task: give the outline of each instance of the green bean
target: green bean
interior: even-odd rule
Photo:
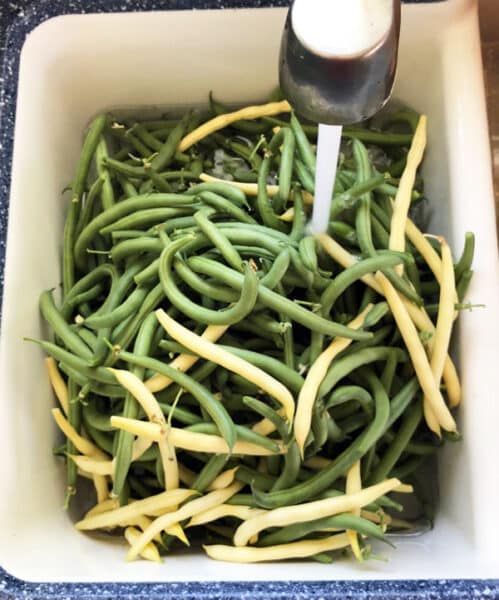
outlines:
[[[262,120],[266,122],[275,127],[275,126],[282,127],[289,126],[290,123],[283,118],[269,117],[263,117]],[[308,125],[302,124],[302,128],[304,132],[308,137],[317,138],[318,132],[318,125]]]
[[[294,112],[292,112],[290,120],[290,125],[294,135],[298,152],[312,176],[315,172],[316,166],[316,159],[315,154],[310,144],[302,126]]]
[[[134,277],[142,268],[143,264],[142,260],[134,260],[126,269],[120,277],[113,281],[109,294],[105,301],[98,310],[94,312],[94,317],[102,314],[119,306],[122,301],[124,300],[129,289],[133,285]]]
[[[314,404],[313,408],[312,417],[311,430],[313,437],[313,453],[316,454],[322,449],[328,438],[328,433],[329,429],[328,425],[329,415],[324,408],[324,403],[322,399],[318,399]]]
[[[231,151],[249,163],[254,170],[258,170],[261,163],[261,158],[254,150],[254,148],[248,146],[229,139],[225,139],[223,135],[215,133],[216,134],[212,134],[213,139],[223,147]]]
[[[137,136],[129,129],[124,133],[123,137],[126,142],[130,143],[134,151],[138,153],[143,160],[149,162],[153,151]]]
[[[242,394],[258,394],[259,390],[258,386],[250,382],[240,375],[233,373],[229,373],[229,385],[231,389],[234,393],[233,395]]]
[[[225,454],[217,455],[212,456],[200,472],[194,482],[192,483],[191,488],[200,492],[204,492],[224,468],[228,460],[229,456]]]
[[[82,407],[82,414],[85,424],[90,426],[100,431],[107,432],[115,431],[110,423],[110,417],[109,413],[103,413],[98,410],[95,402],[89,402]]]
[[[339,421],[347,418],[358,412],[358,404],[354,401],[349,401],[340,406],[335,406],[331,409],[330,414],[331,412],[331,417],[335,419],[335,421]]]
[[[413,377],[397,394],[392,400],[390,406],[390,415],[386,425],[386,429],[390,428],[395,422],[405,411],[415,396],[419,389],[419,384],[417,378]]]
[[[377,299],[377,295],[372,288],[368,287],[367,286],[364,290],[364,291],[360,306],[359,307],[359,311],[362,311],[366,309],[368,305],[372,303]]]
[[[193,165],[196,170],[187,170],[183,168],[177,171],[168,171],[161,173],[156,174],[153,170],[150,175],[156,183],[157,182],[168,183],[169,181],[180,180],[181,183],[184,183],[188,181],[199,181],[199,176],[202,172],[202,169],[200,170],[197,165]]]
[[[384,175],[375,175],[368,180],[354,185],[349,189],[347,191],[333,197],[331,207],[330,220],[335,220],[340,213],[355,206],[359,198],[364,194],[374,190],[379,187],[382,186],[385,180]]]
[[[351,372],[361,366],[374,362],[387,359],[391,354],[395,354],[400,362],[406,362],[408,359],[407,353],[399,348],[381,346],[373,348],[365,348],[358,352],[353,353],[337,360],[333,364],[330,368],[319,389],[319,396],[321,397],[328,394],[340,380],[347,376]]]
[[[100,296],[104,290],[102,283],[97,283],[92,287],[78,295],[75,296],[71,304],[73,306],[77,306],[81,304],[90,302],[94,300]],[[61,313],[62,315],[62,308]]]
[[[242,260],[239,254],[234,248],[234,247],[224,234],[211,222],[203,210],[199,210],[194,214],[194,218],[201,230],[213,244],[213,245],[219,249],[223,257],[230,266],[237,270],[242,272],[244,269]]]
[[[299,245],[299,249],[300,257],[303,263],[308,270],[315,272],[319,270],[318,264],[318,260],[316,246],[316,239],[312,236],[305,236],[300,240]]]
[[[59,362],[59,367],[67,376],[72,378],[80,387],[88,385],[91,392],[104,398],[108,398],[112,399],[117,398],[123,398],[125,394],[124,390],[117,385],[97,382],[89,377],[87,373],[85,374],[76,368],[73,368],[63,362]]]
[[[140,308],[135,316],[129,317],[130,321],[127,320],[123,322],[123,328],[119,332],[117,327],[113,332],[112,341],[114,345],[118,346],[123,349],[126,349],[138,331],[143,320],[148,313],[151,312],[157,308],[164,298],[164,294],[161,284],[158,284],[149,292]]]
[[[74,251],[77,225],[81,202],[92,158],[96,148],[106,121],[105,115],[100,115],[94,119],[90,126],[85,139],[80,157],[75,179],[72,186],[72,194],[70,206],[68,211],[64,228],[63,257],[63,290],[64,296],[73,287],[75,278],[75,260]]]
[[[359,386],[351,385],[346,385],[337,388],[332,392],[325,404],[325,408],[328,409],[353,400],[358,402],[364,411],[371,415],[372,413],[373,399],[371,394],[365,389]]]
[[[113,310],[97,316],[93,315],[88,318],[84,321],[85,326],[91,329],[111,328],[136,311],[142,303],[149,292],[149,288],[142,288],[138,287],[131,293],[125,302]]]
[[[321,564],[333,564],[335,560],[333,557],[328,554],[324,553],[320,553],[310,556],[310,559],[315,561]]]
[[[174,158],[176,150],[181,140],[187,132],[188,123],[191,117],[190,111],[183,117],[170,133],[166,141],[162,146],[155,158],[151,162],[151,167],[154,171],[158,172],[170,165]]]
[[[68,318],[67,310],[76,304],[74,299],[100,282],[103,278],[108,277],[111,279],[111,285],[117,279],[118,275],[116,268],[113,265],[106,263],[94,269],[82,278],[70,289],[66,295],[62,306],[61,311],[65,318]]]
[[[102,449],[107,453],[112,454],[113,448],[113,434],[110,435],[92,426],[84,417],[85,430],[92,440]]]
[[[359,200],[356,215],[356,228],[358,243],[364,256],[376,256],[377,253],[373,243],[372,235],[370,211],[370,199],[364,194]]]
[[[185,261],[177,257],[174,257],[173,266],[176,272],[187,285],[203,296],[211,298],[218,301],[230,303],[237,302],[239,295],[231,288],[216,285],[208,282],[200,277],[189,268]]]
[[[103,185],[100,192],[101,202],[104,211],[114,205],[115,201],[114,191],[109,171],[105,162],[108,157],[109,157],[107,145],[104,137],[102,135],[95,152],[96,166],[99,176],[103,181]]]
[[[233,176],[234,180],[245,183],[257,183],[258,179],[258,175],[253,171],[247,170],[247,168],[237,168],[229,171],[232,176]]]
[[[410,458],[403,463],[399,465],[393,469],[390,475],[399,479],[403,480],[405,479],[416,471],[423,466],[424,463],[428,460],[428,456],[415,456]]]
[[[227,183],[219,182],[204,182],[191,187],[185,194],[204,197],[200,195],[209,192],[223,197],[229,200],[237,206],[249,206],[246,197],[243,191]]]
[[[286,366],[294,370],[295,368],[295,360],[294,341],[293,326],[290,322],[290,326],[286,328],[283,334],[284,352],[284,362]],[[284,295],[285,293],[282,283],[279,283],[276,289],[280,294]],[[286,316],[279,312],[279,317],[283,322]]]
[[[169,193],[172,192],[172,187],[168,181],[164,178],[160,177],[160,175],[151,169],[149,171],[149,176],[154,188],[161,192]]]
[[[208,191],[203,191],[199,193],[200,199],[214,209],[219,213],[223,213],[242,223],[257,224],[257,221],[246,212],[228,198],[216,193]]]
[[[395,374],[398,364],[398,360],[396,354],[393,353],[388,356],[387,361],[381,376],[381,380],[384,386],[388,393],[390,393],[392,387]]]
[[[336,177],[336,182],[334,183],[339,183],[343,191],[349,188],[354,184],[356,180],[356,174],[352,171],[348,171],[345,169],[338,169]],[[337,192],[340,193],[342,192]]]
[[[104,183],[104,178],[99,176],[91,186],[85,198],[84,204],[79,216],[75,231],[76,238],[82,230],[88,223],[91,219],[94,209],[95,198],[100,194]]]
[[[126,159],[130,159],[132,154],[133,148],[127,144],[121,146],[121,149],[117,150],[113,157],[114,160],[121,161]],[[120,141],[123,143],[123,140]]]
[[[292,301],[285,298],[262,286],[258,286],[258,299],[268,307],[284,314],[289,318],[311,329],[330,335],[362,340],[371,337],[370,333],[352,329],[325,319],[301,307]],[[237,289],[242,289],[243,275],[215,262],[199,257],[193,257],[187,260],[194,271],[201,271],[205,274],[222,280],[228,285]]]
[[[390,308],[387,302],[379,302],[373,306],[373,307],[366,316],[364,323],[365,327],[371,328],[378,324],[386,315],[390,314]],[[374,340],[375,335],[373,335]]]
[[[160,253],[163,248],[162,242],[157,238],[144,236],[139,238],[134,238],[125,240],[113,246],[110,253],[111,258],[114,263],[118,263],[131,256],[135,256],[142,254],[150,253],[156,255]]]
[[[370,214],[371,221],[371,225],[372,229],[373,237],[376,241],[379,247],[384,249],[388,249],[389,245],[389,235],[388,233],[379,220],[374,214]]]
[[[363,518],[345,513],[333,516],[290,525],[279,529],[272,533],[262,536],[258,542],[258,546],[263,547],[289,543],[299,539],[306,538],[309,534],[329,529],[346,530],[351,530],[356,531],[362,535],[383,541],[387,541],[382,531],[378,526]]]
[[[98,343],[98,339],[96,335],[88,329],[77,325],[71,325],[71,329],[76,332],[89,347],[94,353],[96,348]]]
[[[390,405],[387,395],[380,381],[373,373],[369,373],[368,380],[375,399],[375,417],[367,427],[330,465],[307,480],[292,487],[278,492],[263,494],[255,490],[253,492],[258,505],[264,508],[272,508],[299,503],[314,497],[332,486],[337,479],[345,474],[347,470],[369,450],[383,434],[389,417]]]
[[[401,177],[406,167],[407,163],[407,151],[397,160],[391,163],[387,170],[389,174],[393,177]]]
[[[288,488],[296,482],[301,463],[300,451],[295,441],[293,441],[289,446],[286,454],[284,458],[284,466],[280,475],[273,485],[271,489],[272,492],[276,492],[280,490]]]
[[[260,280],[260,285],[264,286],[272,290],[279,284],[285,275],[290,265],[290,254],[289,249],[284,248],[275,259],[270,269]]]
[[[276,480],[274,476],[251,469],[245,466],[240,466],[236,472],[235,479],[249,485],[254,489],[257,489],[262,491],[266,491],[270,489]],[[252,496],[247,497],[249,498],[242,498],[241,504],[252,506],[257,506]]]
[[[135,122],[130,128],[128,132],[137,134],[138,138],[145,144],[149,147],[151,151],[159,151],[164,145],[152,134],[147,130],[143,123],[139,123]]]
[[[144,232],[140,230],[119,230],[111,232],[111,238],[112,236],[113,243],[119,240],[128,239],[134,239],[139,238],[144,236]]]
[[[465,242],[463,252],[459,261],[455,266],[455,277],[458,282],[465,272],[469,271],[471,267],[473,260],[475,249],[475,237],[473,233],[467,232],[465,236]]]
[[[257,313],[249,316],[248,319],[253,325],[262,330],[273,334],[280,335],[284,335],[287,330],[291,327],[290,321],[278,321],[266,314]]]
[[[67,382],[69,399],[68,410],[68,421],[73,428],[78,432],[80,431],[81,423],[81,403],[73,400],[75,400],[78,392],[76,384],[70,377]],[[76,465],[73,460],[69,459],[67,461],[67,486],[66,493],[65,508],[68,508],[72,496],[76,493],[77,475],[77,470]],[[66,451],[68,455],[76,454],[76,449],[72,441],[68,439],[66,441]]]
[[[251,267],[246,266],[242,275],[244,279],[239,300],[229,308],[217,311],[198,306],[181,293],[171,276],[171,264],[175,253],[183,248],[190,241],[182,238],[164,248],[160,261],[159,268],[160,280],[164,291],[170,302],[182,312],[195,320],[208,324],[216,324],[220,325],[233,324],[241,320],[251,312],[256,302],[258,289],[258,279]]]
[[[337,299],[348,287],[366,275],[403,263],[403,259],[400,255],[394,254],[387,254],[385,255],[379,255],[361,260],[356,264],[344,270],[336,277],[331,282],[322,294],[320,302],[322,307],[322,314],[328,315]]]
[[[385,115],[381,123],[383,128],[386,128],[386,126],[395,123],[401,123],[408,124],[412,132],[416,130],[418,123],[420,117],[418,113],[412,110],[408,109],[402,109],[394,112],[389,113]]]
[[[54,303],[51,291],[47,290],[40,295],[39,304],[40,310],[43,317],[52,328],[56,336],[61,339],[65,346],[80,357],[87,359],[92,356],[92,352],[85,342],[74,332],[71,329]]]
[[[289,427],[285,420],[274,410],[271,407],[257,399],[249,396],[243,396],[243,403],[248,407],[273,423],[281,437],[286,441],[289,437]]]
[[[170,194],[154,193],[152,194],[140,195],[123,201],[115,205],[101,213],[88,224],[79,235],[74,247],[75,258],[77,266],[84,269],[84,262],[86,250],[97,233],[107,225],[138,210],[142,210],[150,208],[163,208],[170,207],[174,208],[192,205],[197,200],[191,196],[178,194]]]
[[[342,430],[337,424],[331,415],[327,421],[327,439],[332,442],[336,444],[340,443],[344,441],[346,437],[345,433]]]
[[[293,245],[289,243],[284,243],[277,239],[268,237],[260,230],[249,225],[241,225],[237,227],[233,227],[234,223],[222,222],[217,222],[217,228],[223,231],[223,234],[237,247],[247,244],[253,247],[255,256],[263,250],[268,251],[262,253],[262,257],[276,256],[286,247],[293,248]],[[205,235],[200,232],[187,232],[183,231],[175,240],[182,236],[183,237],[192,236],[192,245],[188,246],[184,253],[193,253],[200,250],[205,247],[213,248],[211,243]],[[293,263],[300,262],[296,252],[292,257]]]
[[[247,506],[256,508],[257,506],[256,502],[251,494],[239,493],[236,494],[226,501],[226,504],[240,506]],[[241,467],[238,472],[245,468]],[[267,489],[269,488],[271,484],[267,485]],[[237,480],[237,471],[236,473],[236,478]],[[259,475],[261,474],[255,471]],[[251,482],[248,483],[251,484]]]
[[[403,420],[397,433],[394,439],[386,450],[383,456],[371,475],[369,479],[369,484],[374,484],[386,478],[394,468],[398,461],[414,434],[421,421],[423,414],[421,402],[416,402],[404,415]]]
[[[398,188],[395,186],[388,183],[385,183],[374,189],[374,191],[389,197],[392,198],[396,196]],[[413,190],[411,197],[411,201],[413,202],[421,198],[421,194],[417,190]]]
[[[419,270],[415,260],[413,256],[410,253],[408,256],[409,258],[406,262],[406,271],[410,284],[412,284],[417,295],[420,297],[422,293],[421,288],[421,283],[420,279]]]
[[[383,146],[387,145],[390,146],[401,146],[410,145],[412,141],[412,134],[404,134],[383,132],[379,132],[360,128],[353,126],[347,126],[343,128],[342,136],[348,139],[353,139],[367,143],[376,144]]]
[[[375,510],[379,510],[379,507],[384,507],[393,509],[399,512],[403,512],[403,505],[396,502],[387,496],[380,496],[374,504],[378,506],[369,506],[369,508],[366,507],[367,510],[370,510],[371,508],[375,508]]]
[[[166,221],[171,218],[175,217],[192,215],[194,212],[194,207],[182,207],[170,208],[155,208],[143,210],[138,210],[129,215],[115,221],[100,230],[101,234],[105,235],[121,229],[138,229]]]
[[[181,387],[185,389],[197,399],[199,403],[210,416],[217,427],[218,430],[227,443],[230,451],[233,447],[237,438],[236,429],[230,416],[218,400],[209,392],[207,388],[196,381],[190,376],[171,367],[155,359],[135,355],[121,350],[117,352],[120,359],[133,365],[153,370],[171,379]]]
[[[268,474],[275,478],[277,478],[281,472],[283,466],[282,464],[282,460],[281,456],[277,455],[272,455],[274,456],[269,456],[265,458],[265,464]]]
[[[99,309],[90,316],[91,323],[90,327],[98,328],[98,334],[99,340],[92,359],[89,363],[89,366],[98,366],[103,364],[108,357],[109,353],[107,343],[107,339],[111,337],[111,330],[114,325],[121,327],[127,320],[138,308],[147,296],[147,290],[138,290],[134,292],[122,303],[128,290],[132,283],[134,277],[142,267],[142,262],[137,259],[114,284],[106,300]]]
[[[359,245],[364,255],[368,256],[372,256],[376,254],[372,239],[370,208],[372,201],[372,192],[367,192],[359,198],[359,201],[356,216],[356,228]],[[367,150],[362,142],[354,138],[352,144],[353,155],[357,168],[356,182],[359,184],[366,183],[372,176],[372,169]]]
[[[286,232],[288,228],[285,223],[278,218],[275,213],[267,193],[267,182],[270,170],[271,158],[269,157],[265,157],[260,166],[258,178],[258,192],[256,206],[261,219],[264,225],[269,228],[282,232]]]
[[[396,290],[403,294],[407,298],[417,305],[422,307],[423,303],[422,299],[413,288],[411,283],[407,281],[392,270],[388,269],[383,271],[384,274]]]
[[[86,184],[87,177],[90,169],[91,162],[100,139],[107,120],[105,115],[98,115],[92,122],[87,132],[82,149],[76,175],[72,187],[72,204],[79,204],[81,200]]]
[[[358,413],[338,422],[338,427],[346,436],[350,436],[350,434],[365,426],[369,419],[365,414]]]
[[[65,364],[79,372],[84,376],[98,382],[115,384],[115,380],[111,373],[107,370],[101,367],[92,368],[87,366],[85,360],[52,343],[41,340],[26,338],[27,341],[33,342],[41,346],[44,351],[58,361]]]
[[[419,455],[426,455],[426,456],[435,454],[444,442],[440,440],[437,444],[433,443],[428,443],[413,441],[409,442],[404,449],[404,453]],[[390,443],[394,441],[396,434],[391,431],[387,431],[383,437],[383,441]]]
[[[273,248],[280,248],[274,252],[278,254],[283,245],[297,247],[298,245],[295,240],[290,240],[288,235],[284,233],[263,225],[248,225],[244,224],[227,222],[228,223],[219,223],[218,226],[223,229],[228,229],[234,232],[234,235],[240,236],[245,239],[250,243],[252,239],[254,244],[268,249],[272,251]]]
[[[274,137],[269,146],[269,151],[273,152],[279,148],[282,143],[282,151],[281,160],[279,168],[279,193],[274,197],[272,202],[273,208],[276,213],[281,213],[284,209],[288,201],[290,195],[293,166],[293,161],[295,149],[295,138],[291,128],[282,128]]]
[[[305,233],[306,228],[307,216],[305,212],[303,200],[300,189],[294,186],[293,188],[294,206],[294,211],[292,227],[289,236],[289,241],[298,242],[302,238]]]
[[[139,180],[147,178],[149,175],[150,167],[146,168],[145,166],[138,166],[132,165],[122,161],[109,157],[104,160],[104,165],[112,170],[114,173],[122,175],[131,179],[139,179]]]
[[[333,221],[335,220],[329,222],[329,230],[332,235],[347,243],[351,245],[358,245],[357,233],[356,233],[355,229],[348,224],[341,221]]]

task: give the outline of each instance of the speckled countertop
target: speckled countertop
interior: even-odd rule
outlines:
[[[0,566],[0,598],[25,598],[34,599],[79,598],[167,599],[239,599],[243,600],[313,599],[403,599],[415,598],[426,600],[445,598],[459,599],[478,598],[499,598],[499,580],[397,581],[258,582],[229,583],[225,582],[161,584],[144,583],[124,584],[59,584],[23,582],[7,574]],[[280,6],[289,5],[287,0],[56,0],[0,0],[0,63],[2,67],[0,81],[0,299],[3,282],[3,267],[7,224],[13,127],[15,119],[15,108],[19,54],[26,35],[37,25],[51,16],[71,13],[138,10]]]

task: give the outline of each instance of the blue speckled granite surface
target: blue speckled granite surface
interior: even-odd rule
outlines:
[[[141,599],[230,599],[249,600],[312,599],[337,600],[358,599],[408,599],[435,600],[443,598],[456,599],[499,598],[499,580],[388,581],[286,582],[195,583],[153,584],[149,583],[119,584],[74,584],[26,583],[11,576],[0,568],[0,598],[25,598],[29,599],[76,598],[84,600],[92,598]],[[289,0],[43,0],[0,0],[0,62],[1,66],[0,91],[0,304],[2,296],[11,160],[19,56],[26,34],[43,21],[55,15],[72,13],[139,10],[280,6],[286,6]]]

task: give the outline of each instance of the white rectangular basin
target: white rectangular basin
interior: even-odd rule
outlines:
[[[60,245],[65,206],[61,193],[74,171],[84,128],[95,113],[114,107],[205,105],[209,90],[228,103],[261,101],[276,85],[278,48],[285,15],[282,9],[166,12],[61,16],[43,23],[28,36],[21,57],[0,349],[0,444],[2,492],[0,496],[0,565],[18,578],[35,581],[147,581],[388,579],[493,577],[499,575],[499,524],[497,504],[499,497],[499,273],[489,152],[476,7],[473,0],[450,0],[437,4],[404,5],[400,60],[395,97],[429,116],[429,146],[425,164],[426,188],[435,210],[431,229],[449,236],[456,255],[461,251],[465,231],[473,230],[477,237],[476,272],[469,298],[487,307],[462,314],[455,350],[463,376],[464,402],[458,416],[464,442],[447,446],[439,459],[440,500],[434,530],[420,536],[399,540],[395,551],[383,550],[389,561],[360,565],[345,561],[330,566],[302,562],[254,565],[226,565],[193,553],[168,557],[162,566],[143,562],[125,563],[125,547],[77,533],[63,508],[64,467],[51,455],[56,433],[49,410],[53,402],[39,348],[23,341],[23,336],[43,336],[37,301],[40,291],[59,281]]]

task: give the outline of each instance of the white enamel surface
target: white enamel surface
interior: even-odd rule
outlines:
[[[125,564],[123,546],[77,533],[62,508],[65,469],[50,454],[56,435],[49,413],[53,400],[47,385],[40,349],[22,341],[22,337],[43,335],[36,299],[40,291],[59,282],[59,256],[64,207],[61,192],[74,171],[84,127],[95,113],[108,107],[193,104],[205,103],[209,89],[225,102],[258,101],[276,84],[278,47],[285,14],[283,10],[264,10],[67,16],[48,21],[31,34],[22,53],[12,185],[0,357],[0,443],[2,492],[0,496],[0,565],[19,578],[41,581],[319,580],[325,579],[491,577],[499,575],[497,552],[499,480],[498,460],[499,386],[499,274],[479,40],[473,0],[451,0],[441,4],[404,6],[399,75],[393,96],[429,114],[429,148],[425,167],[428,193],[436,209],[432,229],[449,235],[457,255],[466,230],[476,231],[478,244],[471,300],[486,304],[488,308],[463,314],[455,352],[462,366],[465,402],[458,416],[465,442],[447,447],[440,459],[440,504],[434,530],[420,537],[401,540],[395,552],[383,549],[389,563],[373,562],[363,565],[341,562],[331,566],[297,562],[275,565],[227,565],[194,555],[167,558],[163,566],[140,562]]]
[[[345,57],[363,54],[378,44],[386,35],[391,26],[393,19],[393,0],[295,0],[292,11],[292,24],[294,32],[303,45],[317,54],[332,57]]]

